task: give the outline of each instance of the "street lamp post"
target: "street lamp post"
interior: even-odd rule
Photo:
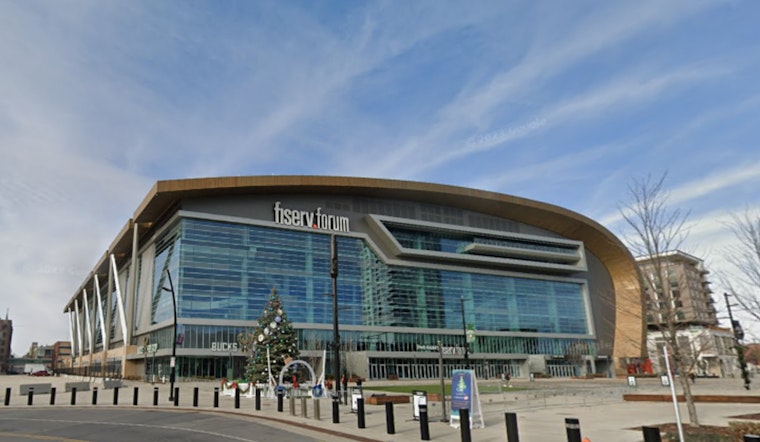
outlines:
[[[232,353],[232,349],[230,346],[229,353],[229,359],[228,378],[231,382],[234,377],[234,363]]]
[[[462,317],[463,332],[464,342],[464,357],[465,367],[468,371],[470,369],[469,354],[469,344],[467,338],[467,331],[465,319],[465,306],[464,302],[465,300],[463,295],[460,298],[461,303]]]
[[[330,274],[332,281],[333,311],[333,355],[334,359],[333,364],[334,381],[336,395],[339,391],[340,371],[339,349],[340,339],[338,321],[338,295],[337,288],[338,266],[338,248],[335,234],[330,236]]]
[[[442,416],[441,421],[446,423],[447,419],[445,393],[444,377],[443,362],[443,350],[442,341],[438,339],[439,361],[440,384],[442,412]]]
[[[176,354],[177,332],[177,319],[176,298],[173,284],[170,272],[168,269],[166,271],[169,283],[169,288],[163,287],[163,290],[170,292],[172,296],[173,314],[173,328],[172,351],[172,355],[170,363],[170,390],[169,401],[174,401],[174,387],[176,368]]]

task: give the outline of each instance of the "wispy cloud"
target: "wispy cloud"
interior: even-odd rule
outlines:
[[[706,6],[690,2],[669,5],[663,9],[637,4],[630,9],[612,8],[592,15],[585,23],[574,28],[560,40],[544,47],[534,48],[531,54],[514,67],[496,75],[488,84],[474,90],[464,91],[441,110],[432,126],[426,131],[411,136],[398,147],[380,159],[375,158],[370,173],[374,175],[399,175],[398,170],[404,170],[403,176],[414,176],[474,152],[480,152],[499,146],[497,142],[469,144],[465,140],[478,137],[470,132],[484,125],[496,108],[541,86],[550,78],[567,71],[592,55],[609,48],[640,33],[651,33],[654,27],[682,19]],[[723,71],[684,68],[663,74],[637,78],[626,76],[600,90],[595,90],[558,104],[550,104],[532,119],[514,127],[524,127],[536,119],[547,122],[531,129],[507,133],[502,143],[527,136],[538,130],[546,130],[551,126],[565,122],[566,118],[608,110],[611,105],[642,101],[677,83],[711,77]]]
[[[467,183],[469,187],[499,191],[510,193],[509,188],[519,183],[535,182],[543,177],[566,177],[566,179],[573,179],[592,163],[606,157],[612,152],[621,152],[621,146],[604,145],[583,150],[574,151],[565,155],[531,164],[526,164],[512,170],[492,176],[485,176]]]
[[[696,199],[723,189],[726,189],[741,184],[749,182],[757,182],[760,187],[760,161],[752,163],[739,165],[714,172],[706,177],[686,183],[672,190],[669,199],[671,205],[679,204]]]
[[[452,150],[425,163],[425,168],[432,168],[461,157],[492,149],[503,143],[529,136],[535,132],[564,124],[571,124],[578,120],[594,118],[603,114],[618,113],[626,113],[631,106],[659,98],[663,92],[686,88],[693,83],[719,77],[725,73],[725,69],[698,69],[688,68],[650,78],[625,78],[608,85],[557,104],[541,111],[543,116],[539,121],[543,124],[530,124],[519,126],[520,130],[509,131],[487,143],[469,143],[462,147]]]
[[[714,171],[705,177],[683,183],[668,191],[668,205],[674,207],[688,207],[687,202],[726,190],[736,186],[748,183],[760,182],[760,162],[747,163]],[[598,220],[604,225],[612,226],[622,222],[623,218],[620,212],[616,211],[603,216]]]

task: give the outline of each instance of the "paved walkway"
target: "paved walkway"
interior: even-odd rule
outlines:
[[[534,382],[519,380],[512,381],[513,389],[505,389],[502,393],[480,394],[485,428],[472,429],[472,441],[506,441],[505,412],[514,412],[517,416],[520,439],[524,441],[548,441],[565,440],[565,418],[579,418],[582,435],[594,442],[602,441],[631,442],[642,440],[641,430],[631,430],[642,425],[651,426],[676,420],[672,402],[623,402],[622,393],[650,393],[669,394],[669,388],[660,385],[659,379],[639,379],[637,388],[628,387],[625,379],[597,379],[591,380],[541,379]],[[275,426],[290,425],[309,433],[322,434],[324,439],[336,442],[352,440],[369,441],[406,441],[421,440],[419,422],[413,419],[412,404],[398,404],[394,406],[395,435],[387,434],[385,406],[365,405],[365,428],[358,429],[358,417],[348,406],[340,405],[339,424],[332,423],[332,404],[330,400],[320,400],[320,420],[314,419],[313,399],[307,400],[306,418],[302,417],[301,400],[295,400],[294,416],[290,413],[289,400],[285,400],[282,413],[276,410],[276,400],[263,398],[261,410],[256,412],[253,398],[241,397],[239,409],[234,408],[234,398],[219,394],[219,408],[213,408],[214,387],[220,387],[218,382],[180,382],[174,385],[180,388],[179,406],[175,407],[169,400],[169,385],[126,381],[119,391],[119,407],[132,407],[134,387],[139,388],[138,407],[153,408],[153,390],[158,387],[158,406],[162,409],[191,410],[226,413],[244,418],[252,418]],[[65,393],[65,383],[80,380],[58,377],[0,376],[0,396],[5,397],[6,388],[11,388],[10,407],[27,407],[28,397],[20,395],[20,384],[51,383],[56,389],[56,407],[70,406],[71,393]],[[727,425],[735,416],[760,412],[759,404],[717,404],[697,403],[697,410],[701,424]],[[698,379],[693,387],[694,394],[758,395],[756,391],[745,390],[740,379]],[[442,408],[440,402],[429,402],[429,430],[431,441],[461,441],[461,431],[442,421]],[[102,382],[94,381],[90,391],[78,392],[75,406],[92,407],[93,387],[98,387],[97,406],[113,407],[113,390],[103,388]],[[382,392],[384,386],[394,382],[370,382],[364,384],[365,398],[374,392]],[[50,394],[34,396],[33,407],[49,407]],[[499,390],[497,381],[479,381],[482,390]],[[682,403],[679,407],[683,422],[688,422],[688,412]],[[199,394],[197,408],[193,408],[193,391],[197,386]],[[435,393],[439,388],[431,386],[430,393]]]

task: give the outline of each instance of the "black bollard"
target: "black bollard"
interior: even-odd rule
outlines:
[[[339,415],[339,404],[340,398],[338,395],[334,395],[332,399],[332,420],[334,424],[336,424],[340,422]]]
[[[235,409],[239,409],[240,407],[240,388],[235,388],[234,399],[234,407]]]
[[[427,403],[423,404],[419,404],[419,414],[420,430],[420,434],[421,440],[426,440],[424,441],[430,440],[430,436],[429,429],[428,420]]]
[[[219,388],[217,387],[214,388],[213,406],[214,408],[218,408],[219,406]]]
[[[567,442],[582,442],[581,438],[581,434],[579,420],[576,418],[565,418],[565,422],[567,438]]]
[[[154,387],[153,398],[153,405],[156,406],[158,405],[159,389],[158,387]]]
[[[50,405],[55,405],[56,392],[56,388],[54,387],[51,388],[50,399]]]
[[[386,424],[387,434],[395,434],[395,425],[394,416],[393,403],[389,401],[385,402],[386,418]]]
[[[28,394],[28,398],[27,405],[29,406],[33,405],[34,388],[33,387],[29,389]]]
[[[93,387],[92,396],[92,405],[97,405],[98,388],[97,387]]]
[[[133,392],[133,406],[137,406],[138,404],[138,399],[139,389],[138,387],[134,387]]]
[[[118,405],[119,397],[119,387],[114,387],[113,392],[113,405]]]
[[[277,412],[283,412],[283,399],[284,393],[282,390],[278,390],[276,394],[277,398]]]
[[[261,411],[261,390],[257,387],[255,390],[255,410],[259,411],[260,409]]]
[[[743,442],[760,442],[760,435],[747,434],[743,436]],[[747,388],[748,390],[748,385]]]
[[[471,432],[470,425],[469,408],[464,408],[459,410],[460,422],[460,433],[462,442],[471,442]]]
[[[358,427],[357,428],[362,429],[366,428],[365,422],[365,418],[364,401],[362,397],[358,397],[357,400]]]
[[[506,412],[505,415],[506,426],[507,438],[507,442],[519,442],[519,434],[518,430],[516,413],[512,413]]]
[[[73,387],[71,390],[71,396],[70,405],[72,405],[72,406],[76,404],[76,397],[77,391],[76,387]]]
[[[173,403],[176,408],[179,404],[179,387],[175,387],[174,390],[174,392]]]
[[[644,426],[642,427],[644,442],[661,442],[661,435],[660,431],[658,427],[648,427]]]
[[[11,387],[7,387],[6,390],[4,404],[5,406],[9,406],[10,405],[10,401],[11,391],[12,391]]]
[[[193,394],[193,407],[197,407],[198,406],[199,388],[200,387],[194,387]]]

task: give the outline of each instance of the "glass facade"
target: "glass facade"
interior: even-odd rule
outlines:
[[[479,244],[494,245],[502,247],[557,253],[573,256],[577,254],[577,247],[545,244],[537,241],[484,237],[483,235],[446,232],[420,231],[401,226],[395,226],[390,223],[385,223],[388,229],[402,246],[406,248],[454,253],[462,253],[469,244]]]
[[[584,286],[581,282],[463,272],[438,269],[385,265],[362,239],[338,236],[339,273],[338,284],[340,325],[347,326],[404,327],[423,329],[420,333],[341,331],[343,344],[346,350],[413,351],[416,345],[434,345],[440,340],[446,345],[461,345],[463,321],[481,333],[470,349],[477,352],[561,355],[568,344],[588,339],[589,328],[584,299]],[[293,323],[331,325],[333,320],[329,260],[329,234],[188,218],[182,218],[157,241],[155,253],[151,321],[155,323],[171,319],[171,295],[168,291],[167,270],[171,271],[178,297],[178,316],[181,323],[183,318],[256,321],[260,316],[271,289],[276,287]],[[240,329],[235,327],[214,327],[213,333],[200,326],[186,326],[184,348],[209,348],[211,339],[232,343]],[[331,331],[323,329],[302,329],[299,338],[301,349],[324,349],[332,340]],[[564,338],[507,336],[483,336],[482,332],[523,332],[580,335],[575,339]],[[448,244],[448,238],[429,239],[427,243]],[[406,228],[404,234],[409,239],[416,234]]]
[[[179,225],[175,225],[156,242],[156,252],[154,261],[153,284],[153,296],[151,302],[151,323],[154,324],[164,321],[173,319],[173,314],[172,310],[173,306],[172,293],[165,289],[170,287],[168,276],[170,272],[175,280],[178,276],[179,262],[177,250],[180,246],[179,233]],[[176,284],[173,279],[172,283]]]

